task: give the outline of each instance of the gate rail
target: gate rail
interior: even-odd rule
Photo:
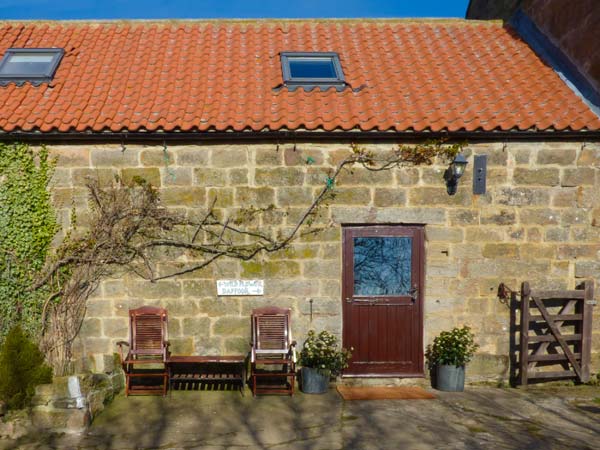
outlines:
[[[532,290],[528,282],[522,283],[521,290],[520,351],[520,384],[525,387],[530,379],[553,379],[576,378],[581,382],[589,382],[590,374],[591,342],[592,332],[592,314],[594,303],[594,281],[586,281],[581,289],[571,290]],[[553,364],[560,364],[563,370],[557,371],[536,370],[540,362],[544,365]],[[564,326],[570,326],[574,332],[565,335],[560,329]],[[561,308],[557,314],[550,313],[548,307]],[[531,314],[537,310],[539,314]]]

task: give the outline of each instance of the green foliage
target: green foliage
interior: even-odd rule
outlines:
[[[15,323],[21,323],[27,334],[34,337],[39,331],[42,306],[49,293],[46,289],[30,290],[33,280],[44,265],[49,247],[58,228],[51,205],[50,196],[47,187],[52,175],[54,164],[49,158],[47,150],[43,147],[35,153],[28,145],[0,143],[0,341]]]
[[[461,328],[456,327],[449,331],[442,331],[439,336],[434,338],[433,345],[428,345],[426,351],[426,359],[430,368],[437,365],[454,365],[458,367],[464,365],[470,361],[475,352],[480,346],[474,342],[474,335],[468,325]]]
[[[348,367],[348,362],[351,357],[351,351],[343,348],[339,349],[338,340],[336,336],[326,331],[322,331],[317,335],[314,330],[310,330],[300,353],[300,358],[299,363],[303,366],[317,369],[323,372],[335,375],[339,374],[344,368]]]
[[[52,382],[52,370],[44,362],[44,357],[38,348],[25,334],[21,328],[17,325],[10,330],[0,351],[0,399],[6,402],[7,406],[12,409],[20,409],[26,406],[35,392],[35,385]]]

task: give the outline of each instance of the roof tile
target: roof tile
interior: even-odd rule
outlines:
[[[63,47],[66,52],[51,84],[0,87],[0,128],[7,132],[15,130],[67,131],[140,130],[184,131],[289,129],[431,131],[555,129],[600,130],[600,120],[512,30],[497,22],[483,23],[458,20],[421,22],[400,20],[374,22],[341,21],[299,22],[276,21],[240,22],[163,22],[75,23],[65,22],[0,24],[0,54],[10,47]],[[279,88],[282,83],[279,55],[283,51],[337,51],[349,86],[340,93],[334,89],[290,92]]]

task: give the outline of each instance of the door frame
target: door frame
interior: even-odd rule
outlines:
[[[417,371],[408,373],[386,373],[352,374],[342,373],[342,377],[347,378],[425,378],[424,350],[424,302],[425,280],[425,263],[426,259],[425,250],[425,225],[417,224],[342,224],[342,260],[341,289],[342,315],[342,345],[347,348],[346,325],[345,321],[346,295],[347,294],[344,277],[345,271],[353,271],[353,261],[349,258],[345,258],[348,235],[347,230],[356,229],[378,229],[382,230],[391,229],[408,229],[413,230],[416,248],[418,249],[418,255],[416,258],[418,266],[417,271],[419,278],[419,289],[417,295],[417,302],[419,303],[418,320],[418,335],[415,337],[418,342],[418,352]]]

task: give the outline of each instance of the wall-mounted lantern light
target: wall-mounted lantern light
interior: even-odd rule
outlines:
[[[462,154],[458,154],[447,169],[444,174],[444,178],[446,181],[447,191],[449,195],[454,195],[457,191],[458,181],[463,175],[465,170],[468,163],[464,156]]]

